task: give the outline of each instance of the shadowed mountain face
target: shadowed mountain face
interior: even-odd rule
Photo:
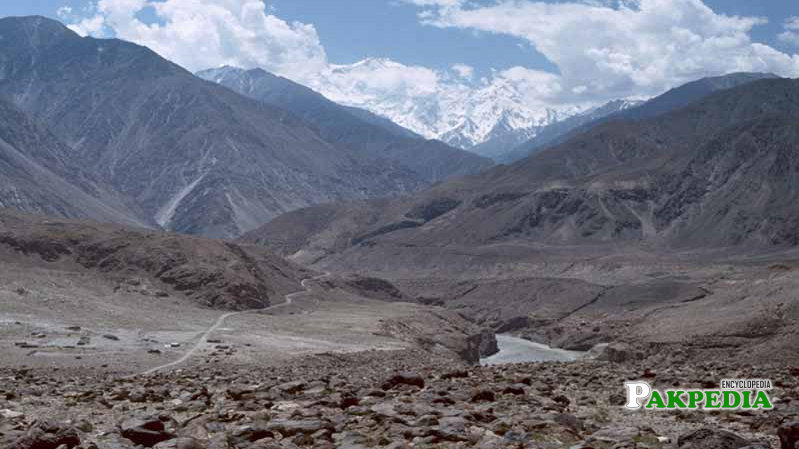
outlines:
[[[777,79],[776,75],[764,73],[734,73],[723,76],[704,78],[672,89],[661,95],[639,105],[623,102],[612,102],[585,114],[579,114],[566,120],[555,123],[545,128],[534,138],[519,146],[500,158],[500,162],[513,163],[549,146],[560,144],[572,137],[610,120],[641,120],[656,117],[683,108],[716,92],[732,88],[763,79]]]
[[[124,197],[80,168],[68,147],[64,145],[46,129],[7,101],[0,99],[0,208],[13,208],[26,211],[75,218],[88,218],[103,222],[116,222],[144,226],[155,226],[154,222],[138,212],[132,201]]]
[[[123,41],[82,38],[57,22],[37,17],[0,19],[0,94],[50,129],[54,135],[70,148],[71,157],[91,172],[137,202],[148,217],[152,217],[166,229],[186,233],[228,238],[256,227],[280,213],[318,203],[411,192],[425,185],[419,175],[401,166],[382,160],[363,161],[360,153],[344,146],[328,143],[310,125],[290,113],[241,96],[221,86],[203,81],[145,48]]]
[[[600,125],[558,147],[552,148],[511,166],[498,167],[483,174],[445,183],[411,198],[347,204],[333,211],[328,207],[287,214],[248,236],[249,240],[266,242],[289,254],[301,249],[334,251],[366,245],[476,245],[515,241],[524,241],[560,245],[612,242],[644,243],[674,248],[795,246],[799,241],[796,233],[799,200],[797,156],[799,152],[799,80],[763,80],[718,93],[684,109],[647,120],[616,120]]]
[[[386,119],[364,110],[342,106],[331,101],[315,91],[286,79],[259,69],[245,70],[227,67],[197,73],[201,78],[218,83],[250,98],[290,111],[315,126],[326,141],[361,152],[368,158],[388,159],[419,174],[427,182],[437,182],[453,176],[476,173],[493,165],[489,160],[465,151],[453,148],[441,142],[424,139]]]
[[[661,95],[652,99],[637,107],[622,111],[609,118],[618,119],[634,119],[638,120],[651,118],[680,109],[720,91],[730,89],[763,79],[779,79],[777,75],[766,73],[749,73],[741,72],[715,77],[710,77],[697,80],[672,89]]]
[[[497,158],[498,162],[509,164],[523,159],[538,151],[563,140],[575,130],[613,115],[636,107],[640,102],[624,100],[616,100],[585,112],[554,123],[542,129],[535,137],[520,144],[516,144],[505,148],[503,153]]]

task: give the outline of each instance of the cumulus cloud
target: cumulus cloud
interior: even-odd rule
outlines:
[[[58,17],[66,19],[70,19],[72,16],[72,8],[69,6],[65,5],[57,9],[57,13]]]
[[[332,65],[324,72],[310,81],[311,86],[324,93],[333,100],[349,104],[368,104],[389,96],[404,98],[412,98],[433,95],[437,92],[440,80],[438,73],[433,70],[419,66],[409,66],[386,59],[367,59],[351,65]]]
[[[517,66],[509,69],[498,72],[491,83],[495,85],[503,83],[517,91],[519,95],[523,96],[525,103],[543,102],[550,106],[556,106],[556,104],[562,96],[563,88],[560,77],[551,73]]]
[[[782,42],[790,45],[799,47],[799,16],[795,17],[791,17],[785,21],[784,26],[785,31],[778,35],[778,39]]]
[[[383,59],[368,59],[348,66],[334,65],[329,62],[324,48],[313,25],[296,22],[290,23],[272,14],[272,8],[261,0],[100,0],[92,5],[90,14],[84,18],[74,17],[69,10],[63,17],[73,23],[68,26],[80,34],[98,37],[117,37],[147,46],[163,56],[193,71],[225,65],[247,68],[262,68],[310,86],[339,101],[356,104],[363,100],[389,95],[412,97],[434,94],[439,82],[439,74],[433,70],[417,66],[410,66]],[[155,23],[145,23],[139,19],[140,13],[149,7],[158,19]]]
[[[81,34],[102,37],[112,35],[144,45],[191,70],[197,70],[226,64],[247,68],[261,67],[279,73],[303,79],[326,68],[327,58],[316,31],[312,25],[287,22],[269,13],[267,6],[262,0],[98,0],[94,14],[72,24],[72,28]],[[138,14],[150,7],[159,20],[154,23],[143,23]]]
[[[799,76],[799,55],[784,54],[766,45],[752,42],[750,34],[753,27],[766,23],[763,18],[730,16],[714,12],[700,0],[572,1],[554,3],[524,0],[500,0],[487,6],[459,5],[435,5],[422,8],[420,18],[426,24],[443,28],[450,27],[509,35],[525,40],[559,68],[561,76],[563,101],[568,102],[586,98],[599,100],[636,95],[655,95],[675,85],[701,77],[739,71],[772,72],[787,76]]]

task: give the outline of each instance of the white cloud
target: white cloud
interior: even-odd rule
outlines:
[[[349,104],[365,104],[389,96],[412,99],[412,98],[435,95],[439,87],[440,80],[438,73],[428,68],[417,66],[408,66],[386,59],[367,59],[351,65],[332,65],[324,72],[310,81],[311,86],[321,91],[333,100]]]
[[[72,8],[69,6],[65,5],[57,9],[57,16],[61,18],[67,19],[71,19],[72,15]]]
[[[563,103],[591,99],[598,101],[627,96],[655,95],[675,85],[701,77],[739,71],[764,71],[789,76],[799,76],[799,55],[788,55],[762,44],[752,42],[750,36],[751,29],[766,22],[763,18],[728,16],[716,13],[699,0],[577,1],[555,3],[521,0],[499,0],[488,6],[434,6],[422,10],[420,17],[424,23],[439,27],[451,27],[510,35],[528,41],[534,48],[557,66],[562,76]]]
[[[193,71],[225,64],[248,68],[259,67],[296,78],[304,78],[325,68],[327,59],[315,29],[311,24],[289,23],[269,13],[266,4],[260,0],[99,0],[96,4],[96,14],[71,25],[77,32],[102,37],[111,35],[147,46],[163,56]],[[159,20],[151,24],[142,22],[137,15],[146,8],[152,8]]]
[[[799,16],[795,17],[791,17],[785,21],[784,26],[785,31],[778,35],[778,39],[782,42],[790,45],[799,47]]]
[[[79,22],[68,25],[69,28],[82,36],[104,37],[106,32],[105,29],[105,22],[103,17],[99,16],[94,16],[82,19]]]
[[[474,75],[474,68],[468,65],[459,63],[451,66],[452,71],[459,77],[467,80],[471,80]]]
[[[99,0],[93,9],[93,14],[70,25],[78,34],[100,37],[114,36],[149,47],[161,55],[193,71],[225,65],[247,68],[259,67],[313,87],[336,99],[354,104],[357,98],[343,98],[357,96],[366,99],[389,95],[412,97],[434,94],[440,77],[434,70],[417,66],[408,66],[383,59],[370,59],[348,66],[331,65],[313,25],[296,22],[290,23],[271,14],[272,9],[261,0]],[[137,15],[146,8],[152,8],[159,20],[151,24],[140,21]]]

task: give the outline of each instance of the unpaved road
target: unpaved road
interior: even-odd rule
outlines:
[[[302,280],[300,285],[305,289],[285,296],[285,302],[264,308],[236,312],[232,312],[221,315],[212,326],[203,332],[195,344],[178,359],[172,362],[152,368],[151,368],[139,374],[143,375],[148,375],[177,366],[185,362],[207,345],[209,337],[222,326],[227,319],[231,317],[247,313],[271,311],[292,304],[295,297],[312,292],[308,282],[320,280],[330,276],[330,272],[325,272],[320,275]]]

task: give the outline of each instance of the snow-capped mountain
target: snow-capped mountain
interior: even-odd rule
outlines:
[[[475,147],[490,141],[505,142],[502,146],[508,149],[534,137],[539,129],[582,112],[584,108],[574,107],[554,108],[528,101],[522,87],[509,78],[498,76],[475,83],[448,77],[420,68],[410,83],[408,73],[412,68],[387,59],[368,59],[354,64],[332,66],[330,72],[316,81],[314,87],[336,102],[367,109],[382,116],[427,138],[441,140],[453,146],[474,151]],[[478,152],[490,156],[490,151]]]
[[[422,67],[409,66],[387,59],[368,59],[348,65],[332,65],[316,75],[299,82],[339,104],[362,109],[364,114],[373,113],[372,120],[384,117],[387,123],[394,123],[423,137],[442,141],[454,147],[497,160],[503,160],[504,156],[521,145],[541,135],[547,135],[571,118],[584,117],[578,121],[582,123],[599,115],[617,112],[627,107],[623,101],[615,102],[596,108],[585,106],[551,106],[545,99],[547,90],[557,91],[560,87],[551,75],[519,68],[493,73],[491,77],[475,80],[457,76],[451,72],[438,72]],[[249,86],[231,86],[247,96],[252,92],[242,92]]]
[[[319,131],[321,137],[328,143],[358,151],[361,156],[382,163],[396,165],[413,173],[424,184],[438,182],[450,177],[476,173],[493,165],[490,160],[461,149],[454,148],[438,141],[425,139],[387,119],[363,109],[346,106],[333,102],[312,89],[261,69],[244,70],[231,67],[223,67],[196,73],[199,77],[217,83],[243,95],[290,112],[301,118]]]

